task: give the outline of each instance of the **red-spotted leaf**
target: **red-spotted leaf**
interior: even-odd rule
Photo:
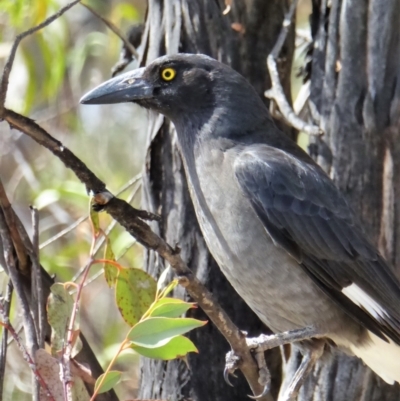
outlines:
[[[113,288],[115,284],[117,278],[118,272],[118,268],[112,264],[110,263],[104,263],[104,272],[105,278],[110,288]],[[110,241],[108,237],[106,237],[106,245],[104,254],[104,258],[105,260],[116,261],[115,256],[112,249]]]
[[[191,340],[183,336],[177,336],[172,338],[168,343],[160,347],[154,348],[148,348],[132,345],[132,349],[141,355],[150,358],[156,359],[169,360],[186,356],[190,352],[198,352],[196,347]]]
[[[130,326],[134,326],[139,321],[155,299],[156,291],[156,282],[152,277],[142,270],[133,268],[120,268],[118,274],[116,281],[116,289],[115,291],[117,304],[123,318]]]
[[[103,378],[105,374],[103,374],[97,378],[95,385],[95,390],[99,389],[98,390],[98,394],[100,394],[110,390],[111,389],[117,384],[120,382],[121,377],[122,373],[118,371],[109,371],[106,375],[103,381],[100,386],[100,383]]]
[[[148,348],[155,348],[160,347],[168,343],[172,338],[183,334],[193,329],[204,325],[208,322],[189,318],[176,318],[156,317],[152,317],[144,320],[135,325],[130,331],[127,336],[127,339],[133,343],[133,345]]]

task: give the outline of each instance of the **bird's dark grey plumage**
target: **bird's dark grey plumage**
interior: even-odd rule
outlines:
[[[277,333],[313,325],[319,329],[322,336],[334,341],[338,346],[359,356],[387,382],[400,381],[400,285],[392,271],[368,239],[346,201],[329,178],[307,154],[277,129],[263,103],[249,83],[232,69],[206,56],[183,54],[159,58],[147,67],[116,77],[90,92],[82,99],[82,103],[112,103],[132,101],[170,117],[176,128],[192,198],[201,228],[209,248],[225,275],[240,295],[268,326]]]

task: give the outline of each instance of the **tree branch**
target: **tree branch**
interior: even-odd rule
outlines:
[[[284,19],[282,29],[275,45],[272,51],[267,58],[267,64],[272,84],[272,88],[266,91],[264,95],[268,98],[275,101],[278,106],[281,113],[289,125],[300,131],[306,132],[311,135],[321,135],[322,133],[321,129],[317,126],[312,125],[307,123],[297,116],[286,98],[280,79],[277,64],[278,57],[285,41],[295,13],[298,1],[299,0],[293,0],[289,10]]]

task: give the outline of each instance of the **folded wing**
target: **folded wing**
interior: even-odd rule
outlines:
[[[302,160],[282,150],[265,145],[254,145],[246,148],[235,160],[235,173],[240,186],[250,201],[265,228],[276,244],[284,249],[297,260],[299,264],[316,283],[325,292],[351,316],[369,330],[383,339],[387,337],[400,345],[400,285],[393,272],[367,238],[346,201],[333,183],[316,164]]]

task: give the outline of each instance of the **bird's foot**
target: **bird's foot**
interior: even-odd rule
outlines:
[[[255,352],[254,358],[255,357],[259,371],[259,376],[258,381],[261,386],[263,386],[263,390],[262,393],[254,396],[250,395],[247,396],[250,398],[256,400],[261,398],[267,394],[270,390],[271,382],[271,376],[268,368],[266,364],[265,358],[264,351],[260,350],[255,350],[257,351],[252,351]]]
[[[261,398],[269,392],[270,388],[271,376],[266,364],[263,351],[255,352],[255,357],[259,371],[259,377],[258,382],[263,386],[263,390],[261,394],[255,396],[249,395],[249,397],[255,400]],[[240,362],[240,358],[232,350],[226,354],[226,362],[224,372],[224,379],[227,384],[233,387],[233,385],[230,380],[230,375],[236,378],[237,377],[234,372],[239,368]]]
[[[263,386],[263,390],[261,394],[253,396],[249,395],[249,397],[256,400],[263,397],[269,392],[271,383],[271,376],[265,361],[264,352],[270,349],[295,342],[309,340],[312,338],[323,336],[320,330],[314,326],[308,326],[308,327],[271,335],[261,335],[255,338],[246,338],[247,346],[254,355],[259,371],[259,384]],[[280,401],[293,401],[297,396],[298,392],[314,365],[316,360],[322,355],[324,341],[314,340],[312,344],[322,344],[322,348],[316,345],[313,345],[310,349],[304,356],[302,362],[283,397]],[[240,359],[232,350],[226,354],[226,362],[224,372],[224,378],[227,384],[233,386],[230,380],[229,376],[234,374],[235,370],[239,368],[240,363]]]
[[[294,342],[308,340],[316,336],[320,336],[322,332],[314,326],[309,326],[304,328],[294,330],[270,335],[261,335],[255,338],[247,338],[246,342],[250,350],[253,352],[258,365],[259,373],[259,382],[264,388],[263,392],[257,396],[248,396],[253,399],[259,399],[268,393],[270,388],[271,378],[270,373],[266,365],[264,352],[270,349],[287,344],[290,344]],[[317,346],[313,346],[308,353],[304,356],[301,364],[291,382],[285,395],[287,397],[279,401],[290,401],[296,399],[298,392],[314,365],[316,361],[322,354]],[[316,344],[320,343],[324,344],[324,342],[316,340]]]
[[[303,355],[302,361],[285,392],[279,396],[279,401],[292,401],[296,400],[299,392],[306,379],[311,372],[314,366],[317,361],[323,354],[325,345],[325,341],[321,340],[314,340],[307,348]]]
[[[230,380],[229,376],[231,375],[236,378],[238,378],[237,377],[234,372],[239,368],[240,359],[231,349],[226,355],[226,360],[224,372],[224,379],[226,383],[232,387],[233,387],[233,385]]]

